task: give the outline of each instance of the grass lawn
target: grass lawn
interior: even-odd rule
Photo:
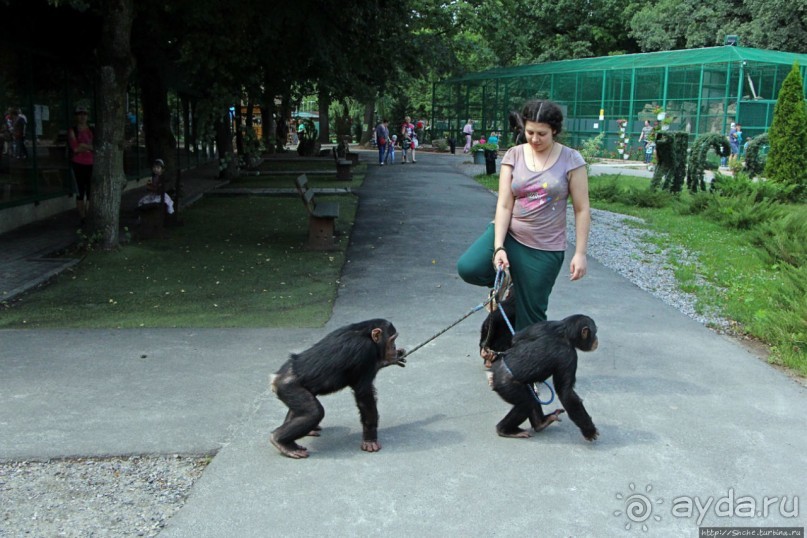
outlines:
[[[150,327],[320,327],[330,316],[357,204],[355,196],[321,197],[340,202],[338,250],[328,252],[306,251],[307,217],[297,197],[207,197],[183,212],[184,227],[170,228],[165,238],[127,244],[113,252],[89,252],[82,262],[40,290],[27,294],[0,312],[0,328],[34,327],[119,328]]]

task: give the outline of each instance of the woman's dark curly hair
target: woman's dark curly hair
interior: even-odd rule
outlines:
[[[531,100],[525,104],[520,115],[511,111],[509,118],[511,124],[511,128],[517,132],[523,132],[524,126],[527,121],[542,123],[549,125],[555,136],[561,133],[563,121],[563,113],[559,106],[553,102],[548,100]],[[517,126],[512,125],[517,122]]]

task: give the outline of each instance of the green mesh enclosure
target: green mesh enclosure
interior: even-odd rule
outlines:
[[[732,46],[716,47],[560,61],[509,68],[497,68],[433,84],[432,132],[434,137],[460,137],[461,128],[469,118],[475,120],[476,136],[496,131],[501,132],[504,144],[513,143],[506,117],[510,110],[519,110],[526,99],[549,98],[559,103],[565,110],[565,143],[575,147],[602,131],[606,132],[606,151],[620,158],[616,151],[619,140],[627,139],[625,154],[641,160],[641,148],[638,138],[645,120],[658,121],[664,129],[689,132],[691,138],[703,133],[727,133],[731,122],[740,122],[746,138],[766,132],[771,122],[779,88],[797,59],[804,78],[807,65],[807,55]],[[621,118],[627,120],[624,133],[620,132],[618,122]]]

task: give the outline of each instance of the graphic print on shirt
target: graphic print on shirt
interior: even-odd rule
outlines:
[[[534,186],[529,186],[524,194],[516,199],[517,205],[519,205],[521,210],[521,214],[524,215],[528,214],[538,209],[542,206],[551,202],[553,198],[550,195],[548,191],[549,186],[547,182],[543,182]]]

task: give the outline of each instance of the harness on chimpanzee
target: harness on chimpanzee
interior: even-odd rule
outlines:
[[[506,324],[512,335],[515,335],[515,331],[504,309],[499,307],[499,303],[506,297],[509,290],[512,286],[509,275],[500,266],[497,271],[496,279],[489,302],[491,306],[490,311],[492,314],[498,308]],[[495,360],[500,360],[503,367],[511,377],[515,378],[515,376],[506,363],[506,357],[507,351],[498,352],[500,351],[487,350],[495,356],[490,360],[485,360],[486,367],[490,367]],[[527,384],[528,388],[537,402],[543,405],[548,405],[554,401],[555,395],[553,388],[545,380],[543,382],[549,390],[551,395],[549,400],[545,402],[540,400],[535,384]],[[489,323],[488,332],[485,342],[485,348],[491,337],[493,323]],[[507,286],[503,286],[503,282],[507,282]],[[505,288],[503,292],[500,288]]]
[[[503,308],[499,308],[499,304],[506,297],[512,285],[510,280],[509,273],[500,266],[497,268],[497,272],[493,287],[487,300],[481,303],[472,309],[456,321],[415,347],[408,351],[403,358],[407,357],[419,349],[440,336],[473,314],[491,304],[490,312],[494,312],[498,308],[510,331],[514,336],[515,331]],[[553,402],[555,397],[555,393],[551,386],[545,381],[543,381],[551,393],[550,399],[544,403],[538,396],[538,392],[533,383],[527,385],[536,400],[542,405],[547,405]],[[496,359],[501,359],[504,367],[511,376],[515,377],[510,369],[507,365],[504,359],[506,352],[493,352],[497,357],[490,362],[495,362]],[[489,340],[490,336],[490,326],[488,334],[486,338],[486,344]]]

